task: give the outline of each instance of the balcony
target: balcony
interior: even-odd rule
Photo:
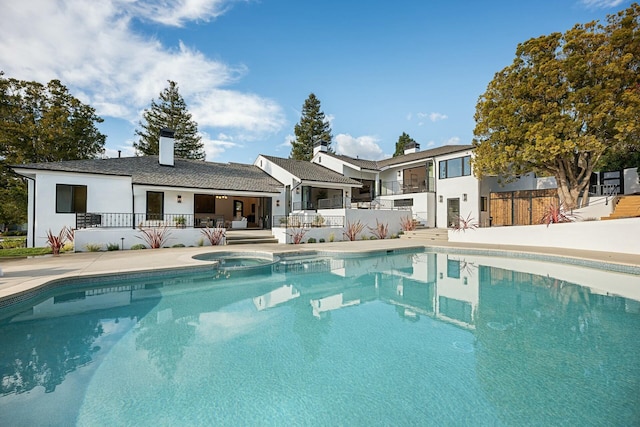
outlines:
[[[383,181],[381,188],[381,195],[397,195],[418,193],[431,192],[435,191],[435,178],[429,178],[425,180],[402,183],[398,181]]]
[[[214,220],[216,216],[206,217],[200,218],[200,215],[197,217],[192,214],[171,214],[121,213],[76,213],[76,229],[93,228],[127,228],[150,227],[167,227],[182,228],[203,227],[207,226],[214,227],[217,225]]]

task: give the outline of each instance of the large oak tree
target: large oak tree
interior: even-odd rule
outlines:
[[[91,106],[85,104],[70,94],[67,88],[58,80],[52,80],[45,85],[32,81],[24,81],[6,77],[0,71],[0,223],[21,223],[26,221],[27,207],[26,185],[23,179],[19,177],[10,169],[9,165],[37,162],[47,162],[94,158],[103,153],[106,137],[98,131],[96,124],[103,121]]]
[[[577,25],[563,34],[556,33],[531,39],[519,45],[513,63],[496,74],[477,104],[476,113],[474,170],[477,176],[497,175],[509,180],[530,172],[553,176],[557,179],[559,196],[567,208],[577,208],[580,195],[588,188],[590,176],[602,156],[629,151],[640,146],[640,5],[634,4],[628,9],[607,17],[606,25],[596,22]]]

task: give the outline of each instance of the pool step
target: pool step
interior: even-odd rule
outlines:
[[[271,237],[262,235],[258,236],[244,235],[246,236],[231,236],[227,235],[226,239],[227,245],[257,244],[270,243],[278,243],[278,241],[273,235],[269,236]]]
[[[448,241],[448,229],[430,228],[424,228],[422,229],[418,229],[411,231],[405,231],[400,237],[403,239],[414,239],[418,240],[439,241]]]

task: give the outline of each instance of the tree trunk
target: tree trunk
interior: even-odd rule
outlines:
[[[572,210],[583,206],[579,206],[580,195],[584,193],[590,183],[590,178],[584,178],[578,181],[572,181],[565,178],[567,177],[556,176],[558,196],[565,210]],[[583,205],[586,200],[586,197],[582,197]]]

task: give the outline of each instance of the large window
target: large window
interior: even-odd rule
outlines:
[[[147,199],[146,220],[164,220],[164,192],[157,192],[147,191]]]
[[[56,213],[86,213],[87,197],[87,187],[84,185],[74,185],[56,184]]]
[[[439,162],[439,178],[441,179],[458,177],[463,176],[467,176],[471,175],[470,156],[465,156]]]
[[[194,213],[199,214],[213,214],[215,211],[215,199],[214,195],[194,194]]]

